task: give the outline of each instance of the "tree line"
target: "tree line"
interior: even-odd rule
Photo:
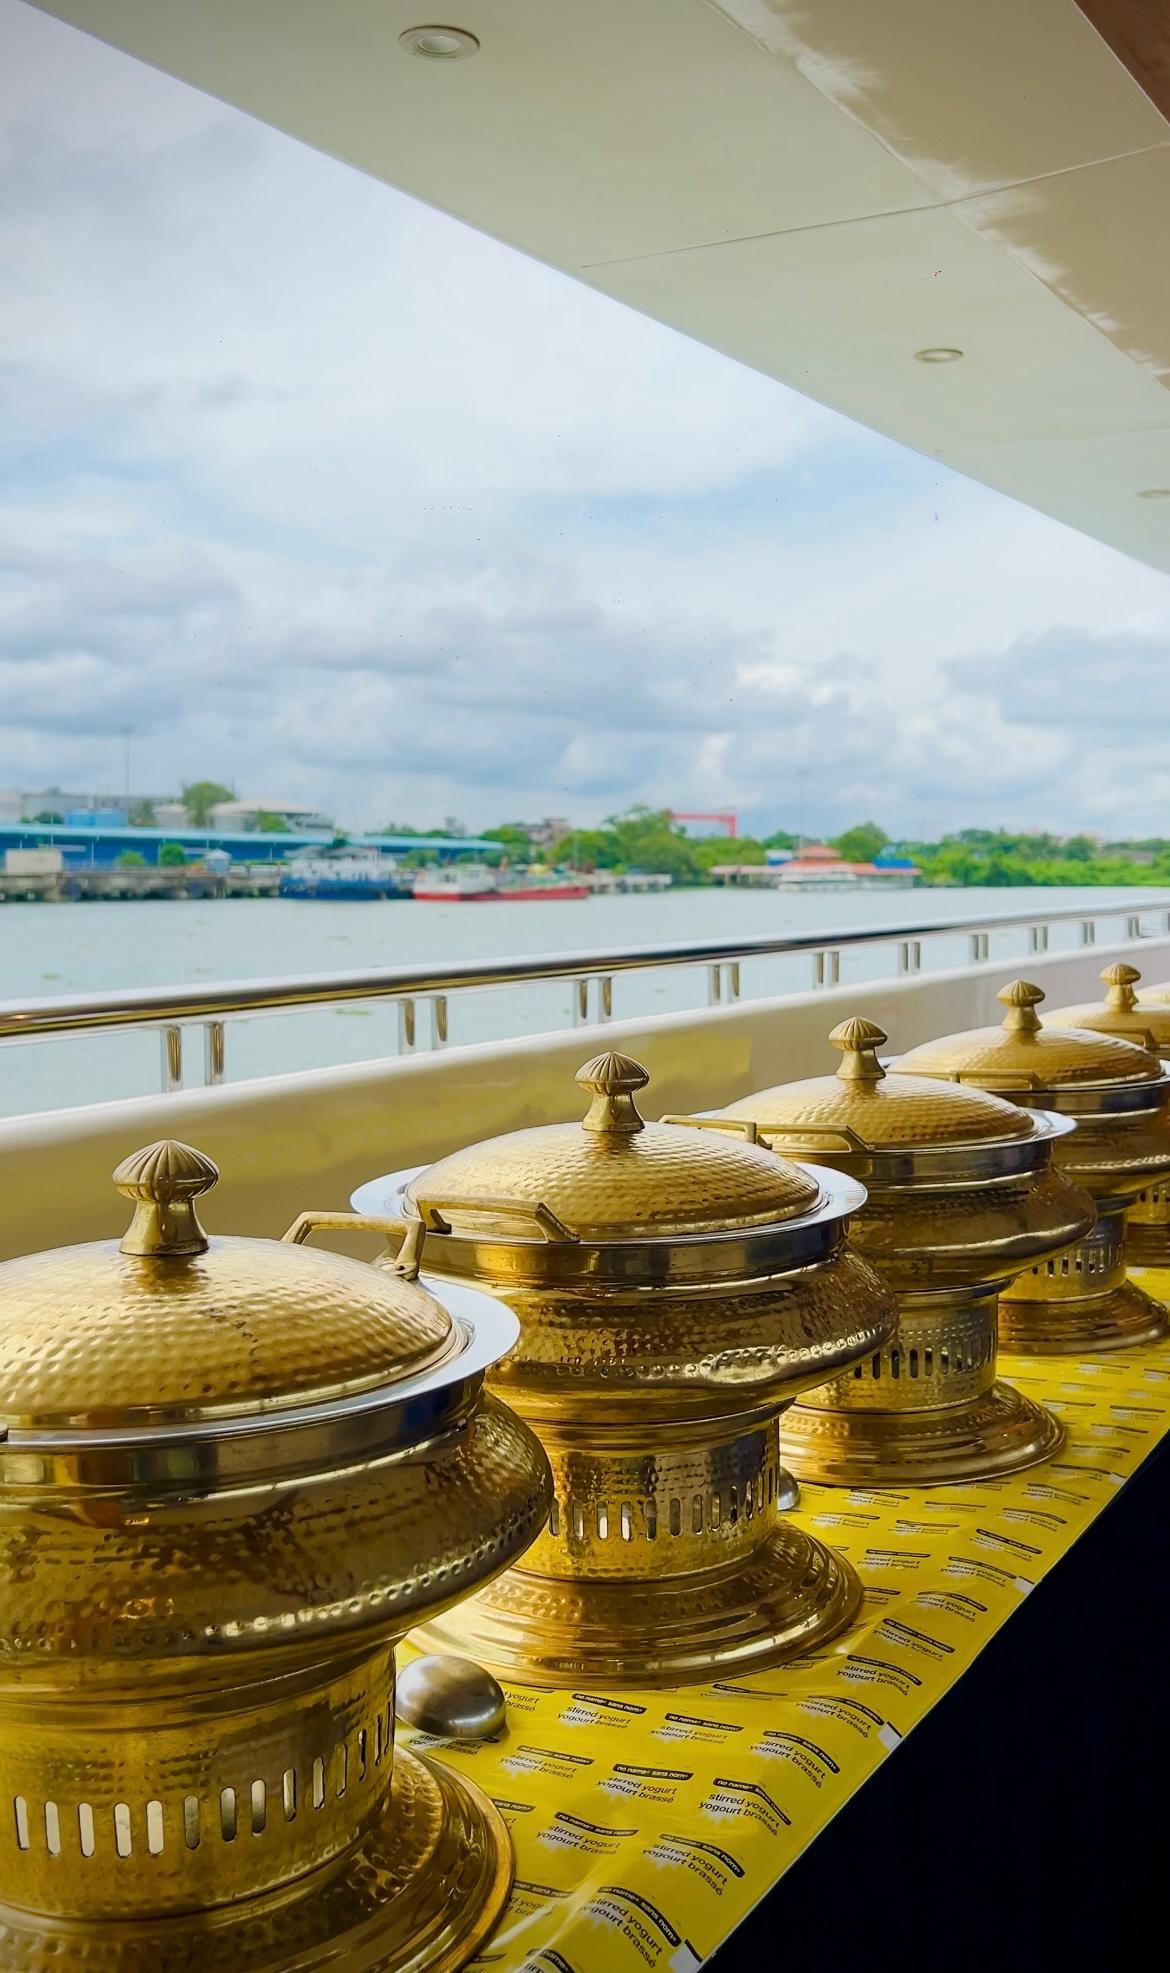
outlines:
[[[642,871],[670,875],[676,885],[710,884],[712,868],[721,865],[764,865],[769,849],[798,850],[798,835],[781,829],[761,838],[751,836],[690,838],[667,811],[637,804],[619,816],[610,817],[599,827],[570,830],[542,856],[550,864],[584,870]],[[867,821],[845,830],[831,845],[846,861],[871,862],[890,841],[878,825]],[[485,837],[500,842],[502,855],[514,861],[529,861],[535,856],[528,833],[519,824],[484,830]]]
[[[1062,837],[1050,832],[968,828],[946,834],[936,841],[891,838],[878,823],[867,819],[825,840],[844,861],[868,864],[886,848],[912,860],[928,885],[973,887],[1170,885],[1170,839],[1151,837],[1102,843],[1083,833]],[[491,864],[543,864],[560,868],[667,874],[677,886],[710,884],[712,868],[720,864],[762,865],[769,849],[797,850],[798,836],[781,829],[765,836],[689,838],[668,811],[638,804],[592,828],[571,829],[555,844],[537,847],[523,824],[505,823],[481,833],[498,847],[485,858]],[[235,789],[208,778],[183,785],[180,798],[192,828],[209,828],[217,804],[237,799]],[[139,802],[129,815],[132,826],[155,827],[156,817],[149,802]],[[255,827],[266,833],[288,833],[281,817],[260,812]],[[406,851],[401,860],[408,865],[434,862],[434,851]],[[382,833],[418,837],[430,832],[392,822]],[[167,844],[160,855],[162,863],[186,860],[181,846]],[[64,816],[47,810],[25,820],[59,824]],[[122,861],[140,861],[137,851],[127,850]]]
[[[985,887],[1170,885],[1170,840],[1156,837],[1103,843],[1081,833],[1062,838],[1052,832],[969,828],[946,834],[936,841],[891,838],[878,823],[867,819],[825,840],[844,861],[869,864],[886,849],[915,863],[928,885]],[[769,849],[797,850],[798,836],[780,829],[765,837],[690,839],[666,811],[638,805],[596,827],[572,830],[544,852],[536,850],[523,826],[509,823],[482,833],[499,844],[498,861],[541,862],[584,870],[644,871],[669,874],[678,885],[710,883],[713,866],[763,864]]]

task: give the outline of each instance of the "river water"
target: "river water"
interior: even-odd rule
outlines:
[[[790,893],[711,889],[571,901],[486,904],[347,903],[282,900],[159,901],[4,905],[0,913],[0,998],[10,1000],[185,982],[217,981],[703,939],[833,933],[854,928],[1020,915],[1065,907],[1149,909],[1153,892],[1090,889]],[[140,1031],[4,1045],[0,1053],[0,1115],[14,1115],[147,1093],[159,1089],[158,1035]],[[398,1014],[392,1005],[368,1003],[232,1021],[226,1039],[228,1080],[380,1057],[398,1052]],[[570,1023],[571,988],[564,982],[468,993],[450,1000],[450,1042],[454,1045],[561,1027]],[[614,1018],[675,1011],[705,1004],[707,978],[698,968],[616,978]],[[744,962],[744,995],[803,990],[811,981],[811,961],[806,954]],[[842,981],[872,979],[895,970],[895,954],[887,945],[842,954]],[[932,938],[924,949],[924,965],[964,964],[968,952],[963,935]],[[992,935],[991,957],[1023,960],[1029,948],[1025,929],[1018,927]],[[186,1045],[186,1083],[197,1086],[202,1077],[201,1032],[191,1029]],[[1074,923],[1051,931],[1052,949],[1077,943],[1078,927]]]

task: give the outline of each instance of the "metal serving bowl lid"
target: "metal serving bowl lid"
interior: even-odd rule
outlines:
[[[406,1211],[455,1234],[502,1242],[531,1239],[542,1221],[553,1235],[583,1243],[666,1242],[686,1236],[712,1236],[768,1230],[811,1214],[825,1197],[814,1176],[743,1139],[717,1138],[676,1125],[643,1122],[633,1096],[649,1079],[646,1070],[626,1055],[606,1052],[586,1063],[575,1078],[593,1099],[582,1122],[532,1128],[487,1140],[438,1161],[410,1182],[405,1193]]]
[[[856,1016],[834,1027],[828,1038],[843,1056],[836,1074],[782,1084],[737,1101],[720,1112],[725,1118],[752,1120],[760,1136],[797,1156],[815,1156],[817,1152],[971,1149],[1019,1142],[1046,1135],[1035,1115],[984,1091],[907,1075],[888,1077],[876,1054],[888,1037],[879,1025]]]
[[[219,1171],[209,1158],[185,1144],[165,1140],[136,1153],[117,1168],[114,1182],[136,1207],[125,1239],[54,1249],[0,1264],[0,1433],[115,1431],[137,1435],[185,1424],[227,1425],[234,1420],[271,1418],[414,1386],[458,1361],[470,1334],[421,1284],[333,1253],[256,1238],[208,1238],[196,1216],[194,1200],[216,1182]]]
[[[1103,1001],[1053,1010],[1050,1019],[1065,1025],[1106,1033],[1128,1039],[1161,1056],[1170,1053],[1170,1005],[1143,1004],[1134,990],[1141,977],[1140,971],[1125,962],[1116,962],[1098,976],[1108,989]]]
[[[1018,979],[1003,987],[996,997],[1008,1008],[1002,1026],[970,1030],[933,1040],[902,1055],[895,1065],[898,1077],[918,1075],[972,1084],[989,1091],[1055,1090],[1099,1087],[1117,1088],[1161,1082],[1164,1071],[1157,1055],[1119,1036],[1070,1027],[1043,1027],[1035,1009],[1046,998],[1040,986]]]

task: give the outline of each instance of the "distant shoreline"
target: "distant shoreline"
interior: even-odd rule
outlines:
[[[30,903],[165,902],[169,903],[271,899],[283,902],[415,902],[409,898],[385,899],[372,894],[369,900],[349,898],[281,898],[279,890],[279,865],[271,870],[214,876],[184,869],[108,870],[56,873],[34,876],[0,874],[0,905]],[[929,882],[897,889],[897,896],[944,892],[1027,894],[1035,890],[1138,889],[1168,890],[1170,882],[1146,871],[1126,883],[1042,885],[1019,880],[996,883]],[[701,895],[737,894],[772,898],[815,895],[828,900],[859,896],[895,895],[894,888],[870,884],[845,887],[689,884],[675,880],[670,894]],[[614,893],[601,891],[595,897],[607,898]]]

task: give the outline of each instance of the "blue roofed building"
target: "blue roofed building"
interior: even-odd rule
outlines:
[[[65,868],[111,868],[126,851],[136,851],[148,865],[157,865],[163,845],[178,844],[190,862],[201,862],[210,850],[226,854],[233,863],[269,863],[286,861],[296,850],[326,847],[340,839],[336,831],[290,831],[225,830],[191,827],[153,828],[129,826],[123,815],[118,823],[71,818],[55,824],[11,821],[0,823],[0,868],[7,849],[58,848]],[[433,851],[444,861],[467,854],[482,855],[499,850],[498,842],[471,837],[392,835],[346,835],[343,840],[398,855],[417,850]]]

